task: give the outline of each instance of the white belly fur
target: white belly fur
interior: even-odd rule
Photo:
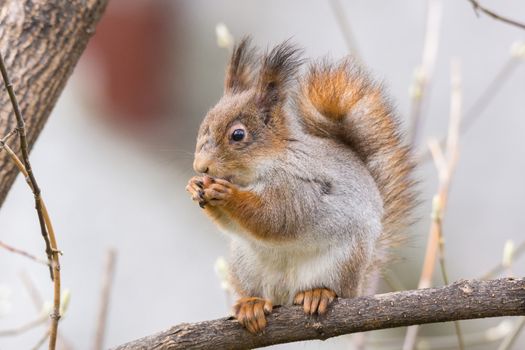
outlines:
[[[300,246],[277,247],[260,246],[239,237],[234,237],[232,244],[234,259],[237,265],[236,273],[243,289],[253,292],[264,298],[270,299],[276,305],[291,304],[296,293],[314,288],[327,287],[338,293],[340,276],[340,268],[348,258],[352,248],[347,245],[328,245],[314,249],[306,249],[307,243]]]

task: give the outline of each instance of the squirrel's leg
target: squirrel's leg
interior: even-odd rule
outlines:
[[[244,278],[245,284],[241,283],[236,267],[240,267],[237,265],[233,266],[229,265],[229,281],[231,286],[239,298],[233,307],[233,314],[240,324],[250,332],[253,333],[260,333],[266,326],[267,322],[266,317],[272,310],[272,302],[268,299],[253,296],[258,296],[262,295],[261,291],[257,291],[256,287],[252,284],[253,280]]]
[[[196,175],[188,183],[186,189],[205,211],[209,215],[219,223],[226,227],[232,224],[230,215],[227,214],[226,208],[231,209],[235,207],[236,203],[245,197],[244,192],[239,191],[236,186],[225,180],[212,178],[207,176],[201,177]],[[252,333],[260,333],[267,326],[266,315],[272,311],[272,303],[270,300],[252,296],[239,298],[233,308],[234,315],[240,324]],[[246,293],[240,293],[241,295]]]
[[[238,322],[250,332],[255,334],[261,332],[267,325],[266,317],[272,310],[272,304],[270,300],[256,297],[244,297],[239,299],[233,307],[234,315]]]
[[[294,304],[299,305],[303,305],[304,313],[312,315],[316,313],[321,315],[326,313],[328,306],[337,296],[335,292],[329,289],[325,288],[317,288],[315,289],[309,290],[297,293],[294,299]]]
[[[268,202],[268,198],[252,191],[243,189],[232,183],[226,180],[217,178],[204,177],[205,181],[203,199],[206,203],[212,207],[220,209],[224,215],[232,220],[244,230],[256,238],[264,240],[283,239],[291,238],[294,232],[289,232],[283,231],[283,227],[290,226],[282,221],[287,219],[286,216],[283,217],[279,200],[273,198],[271,203]]]

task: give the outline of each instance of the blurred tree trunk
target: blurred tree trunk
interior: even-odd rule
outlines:
[[[33,145],[39,135],[89,39],[95,33],[95,28],[109,0],[0,0],[0,48],[25,120],[29,146]],[[5,152],[0,152],[0,206],[2,205],[10,188],[16,177],[18,172]],[[0,94],[0,139],[16,127],[16,121],[7,92],[2,88]],[[17,151],[19,150],[18,138],[12,137],[9,144]]]

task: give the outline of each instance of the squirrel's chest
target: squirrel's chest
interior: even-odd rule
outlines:
[[[241,268],[236,271],[237,277],[245,289],[271,300],[275,304],[285,305],[290,304],[297,293],[306,290],[323,286],[333,286],[339,280],[338,269],[348,257],[348,247],[326,247],[321,249],[306,251],[302,249],[279,249],[250,247],[240,243],[234,249],[234,259],[242,263],[236,266]]]

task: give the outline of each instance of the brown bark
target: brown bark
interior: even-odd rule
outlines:
[[[388,328],[447,321],[492,317],[525,315],[525,279],[506,278],[486,281],[465,280],[441,288],[423,289],[390,293],[352,299],[341,299],[333,303],[324,317],[306,316],[300,306],[289,306],[276,308],[268,318],[268,327],[263,335],[253,335],[242,329],[236,321],[230,318],[225,318],[192,324],[181,324],[159,333],[118,346],[113,350],[150,349],[164,350],[172,349],[245,349],[304,340],[323,339],[346,334]]]
[[[108,0],[0,0],[0,48],[5,59],[5,63],[19,101],[21,110],[26,122],[27,138],[30,147],[34,144],[86,45],[89,38],[95,33],[95,27],[99,20]],[[0,152],[0,206],[1,206],[18,172],[5,152]],[[0,94],[0,138],[16,127],[16,119],[7,93],[3,90]],[[12,147],[18,152],[19,145],[16,139],[12,137]]]

